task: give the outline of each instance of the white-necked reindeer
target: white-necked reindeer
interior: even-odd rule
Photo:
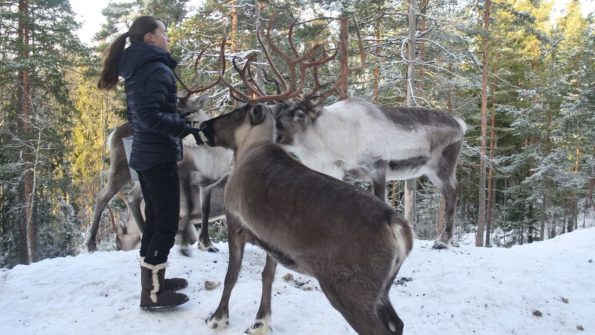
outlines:
[[[350,98],[325,107],[315,107],[310,99],[301,99],[277,104],[272,107],[276,118],[276,141],[290,151],[296,154],[303,163],[313,169],[345,181],[366,180],[372,182],[374,194],[384,200],[386,180],[405,180],[425,175],[443,194],[446,206],[446,226],[434,244],[436,248],[444,247],[451,243],[457,194],[455,171],[466,127],[463,120],[438,111],[419,108],[394,108],[378,106],[359,98]]]
[[[193,226],[195,218],[201,218],[201,229],[198,240],[200,250],[217,251],[211,242],[208,233],[208,226],[211,204],[210,196],[214,186],[225,182],[225,177],[231,170],[232,152],[222,148],[211,148],[204,146],[199,146],[194,143],[194,138],[189,137],[184,140],[184,151],[183,160],[178,163],[181,187],[179,232],[181,233],[182,250],[187,256],[189,251],[183,246],[196,242],[196,233]],[[110,201],[131,178],[122,139],[132,135],[133,131],[129,124],[125,123],[114,130],[108,138],[108,145],[110,152],[110,164],[107,184],[97,196],[91,225],[86,245],[89,251],[96,251],[96,237],[102,212]],[[127,204],[135,221],[142,233],[144,221],[141,209],[142,194],[139,187],[135,185],[127,198]],[[208,98],[203,96],[193,98],[183,101],[179,107],[182,112],[194,112],[193,121],[199,122],[207,120],[208,116],[202,109]],[[222,213],[212,213],[218,216]],[[222,206],[213,206],[218,209]]]
[[[229,238],[229,262],[221,301],[217,309],[206,322],[213,328],[225,327],[229,314],[229,297],[239,275],[245,243],[249,242],[258,245],[268,253],[262,276],[263,289],[260,307],[254,324],[248,331],[253,334],[265,334],[269,331],[271,310],[271,289],[277,262],[293,270],[315,277],[332,306],[339,311],[358,334],[402,334],[403,326],[389,299],[389,292],[398,271],[412,247],[413,239],[410,225],[381,200],[369,193],[343,182],[310,169],[293,158],[274,142],[274,119],[269,109],[261,104],[249,104],[232,112],[204,122],[200,126],[202,136],[208,145],[234,149],[234,167],[226,186],[224,196]]]

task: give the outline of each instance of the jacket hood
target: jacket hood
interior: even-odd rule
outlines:
[[[131,78],[139,68],[149,63],[156,62],[162,62],[173,70],[178,63],[164,50],[142,42],[133,42],[129,47],[124,50],[120,59],[118,71],[120,76],[122,76],[125,80]]]

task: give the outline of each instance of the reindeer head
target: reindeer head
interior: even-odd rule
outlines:
[[[187,99],[178,99],[177,106],[179,111],[185,118],[189,122],[200,122],[204,121],[208,119],[208,115],[203,111],[209,99],[209,96],[205,94],[200,96],[190,97]]]
[[[202,122],[200,126],[201,136],[204,142],[210,146],[220,146],[234,150],[252,143],[257,142],[273,141],[273,117],[269,109],[263,104],[247,104],[231,112],[209,120]]]
[[[282,145],[292,145],[297,137],[316,121],[317,117],[320,115],[321,107],[314,104],[308,99],[295,99],[276,104],[270,107],[275,119],[275,142]]]

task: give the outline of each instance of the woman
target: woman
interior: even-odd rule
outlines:
[[[132,149],[129,162],[130,167],[137,171],[145,203],[145,226],[141,242],[140,254],[141,260],[141,309],[158,309],[175,307],[190,300],[186,295],[175,291],[184,288],[189,284],[182,278],[165,279],[165,268],[169,252],[173,245],[178,228],[179,212],[179,184],[177,163],[182,157],[182,147],[180,138],[192,133],[199,144],[198,129],[188,127],[176,109],[176,83],[173,71],[177,63],[170,57],[166,27],[158,18],[151,16],[143,16],[135,19],[128,32],[119,36],[106,50],[103,61],[103,70],[97,86],[101,89],[112,89],[118,84],[118,75],[124,78],[127,103],[127,117],[134,130]],[[124,49],[127,37],[130,41],[130,46]]]

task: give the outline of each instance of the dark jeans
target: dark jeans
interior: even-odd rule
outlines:
[[[138,171],[141,188],[145,203],[145,225],[141,242],[140,256],[145,258],[145,262],[154,265],[166,262],[171,248],[174,244],[176,235],[178,228],[180,201],[180,192],[178,172],[178,167],[176,163],[168,163],[153,167],[147,170],[142,171]]]

